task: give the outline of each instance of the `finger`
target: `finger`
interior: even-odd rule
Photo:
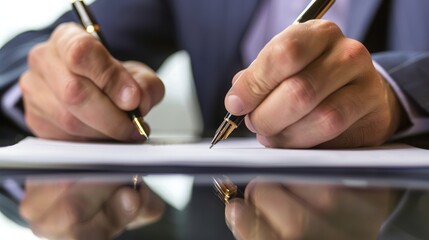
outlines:
[[[141,102],[139,108],[143,116],[147,114],[151,108],[157,104],[163,99],[165,91],[164,85],[154,71],[142,63],[133,61],[128,61],[123,63],[124,66],[127,70],[132,75],[134,79],[137,83],[141,92]]]
[[[32,69],[38,70],[37,72],[61,105],[64,114],[59,114],[60,122],[58,127],[67,129],[72,126],[71,132],[75,131],[74,124],[78,125],[77,121],[74,121],[75,117],[84,124],[105,136],[121,141],[144,140],[142,136],[134,135],[137,139],[133,139],[134,128],[127,115],[113,104],[109,98],[105,95],[89,80],[80,76],[73,74],[62,64],[57,63],[62,61],[56,57],[55,52],[50,51],[46,44],[41,44],[31,50],[29,57],[29,64]]]
[[[66,112],[66,114],[60,117],[67,121],[60,122],[65,125],[58,126],[61,128],[68,128],[69,120],[76,118],[84,124],[105,136],[114,139],[122,141],[141,140],[145,140],[136,134],[134,136],[135,129],[126,113],[120,109],[96,86],[89,80],[76,75],[71,74],[65,69],[63,65],[53,66],[52,63],[46,63],[46,68],[54,68],[55,70],[50,71],[51,77],[44,79],[61,79],[61,81],[53,81],[49,86]]]
[[[271,137],[257,136],[262,144],[272,147],[291,148],[306,148],[313,147],[336,138],[356,122],[363,118],[372,110],[374,106],[367,103],[367,96],[358,94],[364,92],[361,85],[351,84],[341,89],[330,96],[325,100],[310,113],[298,122],[288,127],[279,134]],[[360,139],[362,132],[355,132],[355,137]],[[350,140],[348,144],[353,143],[358,143],[358,141],[363,139]],[[341,145],[334,145],[337,147],[346,147],[345,142]]]
[[[346,188],[338,186],[326,185],[315,185],[293,184],[286,187],[299,199],[306,204],[308,208],[313,210],[324,218],[326,222],[331,222],[332,225],[342,232],[345,238],[349,238],[353,235],[355,239],[376,239],[381,225],[385,220],[390,208],[396,204],[395,196],[390,189],[376,188]],[[356,222],[365,223],[357,227]],[[354,219],[352,222],[348,219]]]
[[[362,69],[362,64],[356,66],[360,57],[367,54],[367,52],[363,45],[353,40],[344,39],[337,44],[331,51],[326,52],[320,57],[299,73],[285,80],[278,85],[262,102],[250,115],[250,120],[257,133],[263,136],[271,136],[279,133],[284,129],[301,119],[309,113],[327,97],[350,82],[357,78]],[[352,49],[345,53],[344,49]]]
[[[100,89],[107,94],[118,107],[124,110],[131,110],[137,107],[140,102],[140,91],[137,84],[132,77],[118,61],[113,58],[105,47],[96,39],[86,32],[80,27],[73,24],[63,24],[52,34],[52,40],[57,49],[56,50],[59,54],[59,58],[66,63],[70,71],[83,77],[89,79]]]
[[[98,180],[91,181],[86,179],[73,184],[56,199],[45,212],[43,217],[32,223],[34,231],[44,236],[61,236],[69,234],[73,228],[75,226],[81,223],[91,221],[100,210],[103,205],[107,200],[119,186],[118,184],[112,183],[101,182]]]
[[[341,32],[337,26],[331,22],[322,20],[317,20],[291,26],[270,41],[262,50],[255,61],[242,74],[239,81],[237,81],[227,94],[225,100],[225,105],[228,111],[235,115],[244,115],[252,111],[275,88],[284,80],[294,75],[302,70],[326,51],[339,39],[343,36]]]
[[[135,218],[138,213],[140,205],[140,199],[139,194],[129,187],[121,187],[115,191],[111,197],[107,199],[105,203],[92,219],[86,222],[82,222],[73,226],[68,234],[69,236],[73,236],[74,239],[84,239],[91,235],[91,239],[110,239],[124,230],[127,224]]]
[[[57,199],[61,194],[69,188],[72,183],[66,180],[59,180],[54,182],[50,181],[47,181],[32,179],[25,181],[25,195],[23,199],[20,204],[20,215],[25,219],[31,223],[38,220],[42,218],[46,212]]]
[[[35,135],[43,138],[67,140],[85,140],[86,138],[95,139],[105,138],[105,136],[84,124],[64,108],[52,94],[49,94],[50,90],[40,76],[31,72],[27,72],[20,80],[20,85],[23,96],[23,100],[26,111],[25,114],[27,124]]]
[[[139,227],[153,222],[159,219],[164,210],[164,203],[152,193],[147,186],[143,184],[140,193],[128,187],[122,187],[116,190],[114,194],[109,198],[97,214],[90,221],[81,223],[74,226],[73,227],[68,235],[72,236],[76,239],[82,239],[86,236],[91,236],[91,239],[109,239],[119,234],[127,227],[133,224],[139,223]]]
[[[283,185],[277,183],[261,182],[256,182],[252,184],[251,192],[246,193],[249,197],[250,202],[254,205],[261,215],[280,237],[282,239],[303,239],[308,229],[310,223],[315,220],[311,218],[313,217],[306,207],[304,206],[291,195]]]
[[[256,214],[255,209],[240,199],[234,199],[229,202],[226,206],[225,211],[226,221],[228,226],[236,239],[257,240],[263,240],[278,239],[276,236],[274,231],[266,223],[263,218],[262,218]]]

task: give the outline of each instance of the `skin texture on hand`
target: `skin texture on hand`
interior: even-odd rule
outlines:
[[[314,20],[299,24],[294,24],[273,38],[261,51],[252,64],[234,77],[232,86],[225,99],[225,106],[230,113],[237,116],[246,115],[245,122],[248,128],[257,135],[259,142],[268,147],[291,148],[302,148],[317,147],[326,148],[372,146],[385,142],[405,121],[401,106],[389,85],[375,69],[369,51],[359,42],[345,37],[337,25],[326,20]]]
[[[162,200],[145,185],[143,183],[139,191],[115,182],[107,182],[103,180],[92,179],[44,181],[40,180],[27,180],[26,185],[26,192],[24,200],[20,203],[20,212],[23,218],[27,220],[35,235],[50,239],[81,239],[102,240],[111,239],[129,227],[135,228],[155,222],[162,216],[165,206]]]
[[[95,140],[112,139],[120,141],[143,141],[144,137],[140,136],[125,112],[138,108],[144,116],[152,107],[162,100],[164,93],[164,85],[152,70],[142,63],[134,62],[128,62],[122,63],[112,57],[99,41],[84,31],[81,26],[73,23],[67,23],[59,26],[53,33],[48,41],[37,45],[30,51],[28,58],[28,69],[21,77],[19,82],[23,97],[27,125],[35,135],[43,138],[67,140]]]
[[[397,202],[399,196],[394,190],[379,188],[367,189],[353,188],[325,185],[285,184],[259,180],[253,180],[246,189],[245,199],[235,199],[226,205],[225,211],[227,224],[237,239],[256,240],[270,240],[327,239],[331,240],[350,239],[376,239],[381,226]]]

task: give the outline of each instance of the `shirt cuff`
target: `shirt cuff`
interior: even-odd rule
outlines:
[[[6,91],[3,95],[1,99],[1,104],[2,110],[5,116],[6,116],[10,119],[18,126],[23,130],[29,132],[25,122],[24,114],[19,106],[19,103],[22,96],[20,88],[18,83],[16,83]]]
[[[415,106],[412,103],[396,83],[390,75],[381,65],[374,61],[373,62],[376,69],[384,78],[389,84],[395,93],[398,99],[409,119],[412,125],[407,128],[395,133],[390,140],[394,140],[423,133],[429,131],[429,118],[427,117]]]

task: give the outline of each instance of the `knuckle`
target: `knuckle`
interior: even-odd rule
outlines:
[[[311,108],[316,103],[317,97],[317,92],[314,87],[310,80],[312,77],[308,74],[303,73],[299,76],[295,76],[285,81],[280,86],[285,89],[284,91],[287,95],[288,102],[293,108],[295,112],[300,112],[307,109]]]
[[[250,116],[252,124],[258,134],[265,137],[269,137],[275,134],[275,127],[273,121],[263,116],[259,117],[259,116],[255,114],[251,114]]]
[[[61,210],[62,208],[64,214],[61,223],[63,227],[63,228],[68,229],[77,224],[85,221],[85,212],[87,203],[81,198],[77,197],[78,196],[73,196],[73,197],[67,200],[62,202],[61,206]]]
[[[249,92],[251,96],[259,99],[263,98],[267,95],[270,90],[270,87],[268,81],[265,81],[261,74],[256,71],[252,71],[252,76],[248,82],[247,80],[247,85]]]
[[[291,34],[283,36],[275,37],[273,41],[269,44],[269,66],[278,66],[280,67],[287,66],[294,62],[295,59],[300,59],[302,56],[302,52],[303,44],[301,39],[297,36]],[[279,72],[282,69],[278,69]]]
[[[99,73],[95,73],[96,79],[94,79],[95,84],[101,89],[105,91],[106,93],[109,89],[113,88],[113,85],[119,81],[120,81],[121,77],[120,71],[121,73],[121,71],[116,64],[110,64],[105,67],[99,69],[100,71]],[[116,81],[111,81],[114,80]]]
[[[62,99],[60,100],[64,103],[68,105],[80,105],[85,102],[88,98],[89,94],[85,85],[83,81],[77,77],[73,76],[72,76],[65,80],[65,84],[62,90],[63,91],[61,95]]]
[[[338,37],[343,36],[343,34],[339,26],[332,21],[326,20],[316,20],[317,24],[314,24],[313,26],[316,31],[320,31],[324,33],[327,36],[335,38]]]
[[[67,23],[62,23],[57,26],[54,30],[51,38],[57,38],[63,36],[65,32],[69,31],[69,28],[72,26],[76,25],[76,24],[69,22],[65,22]]]
[[[85,66],[87,61],[88,53],[94,50],[97,46],[98,45],[96,39],[95,39],[89,35],[82,35],[70,42],[68,47],[66,47],[65,60],[68,65],[72,67],[79,66]]]
[[[319,113],[320,117],[322,120],[319,127],[321,134],[324,139],[331,139],[337,136],[346,128],[347,122],[347,118],[343,112],[342,112],[337,108],[330,108],[327,110],[323,111]]]
[[[29,68],[33,68],[40,64],[43,52],[45,49],[45,44],[43,43],[38,43],[40,44],[36,44],[33,48],[31,48],[27,56],[27,61]]]
[[[59,125],[64,131],[73,133],[77,132],[78,128],[79,124],[80,126],[80,121],[73,115],[69,112],[64,110],[60,110],[60,111],[58,114],[58,123]]]
[[[350,39],[346,39],[344,43],[345,46],[343,51],[342,52],[342,62],[349,62],[353,63],[359,61],[363,59],[367,59],[370,60],[370,55],[368,51],[365,46],[361,43],[355,40]],[[369,62],[371,61],[366,61]]]

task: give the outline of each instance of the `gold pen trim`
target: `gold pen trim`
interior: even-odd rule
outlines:
[[[238,186],[233,183],[228,177],[224,176],[222,179],[218,178],[212,178],[215,190],[217,195],[221,201],[225,204],[229,204],[230,201],[238,195]]]
[[[86,32],[90,33],[90,34],[98,32],[100,29],[98,25],[88,25],[90,26],[86,26]]]
[[[133,123],[137,129],[140,134],[141,135],[145,137],[147,140],[148,138],[148,136],[144,129],[144,121],[142,117],[134,117],[133,119]]]

